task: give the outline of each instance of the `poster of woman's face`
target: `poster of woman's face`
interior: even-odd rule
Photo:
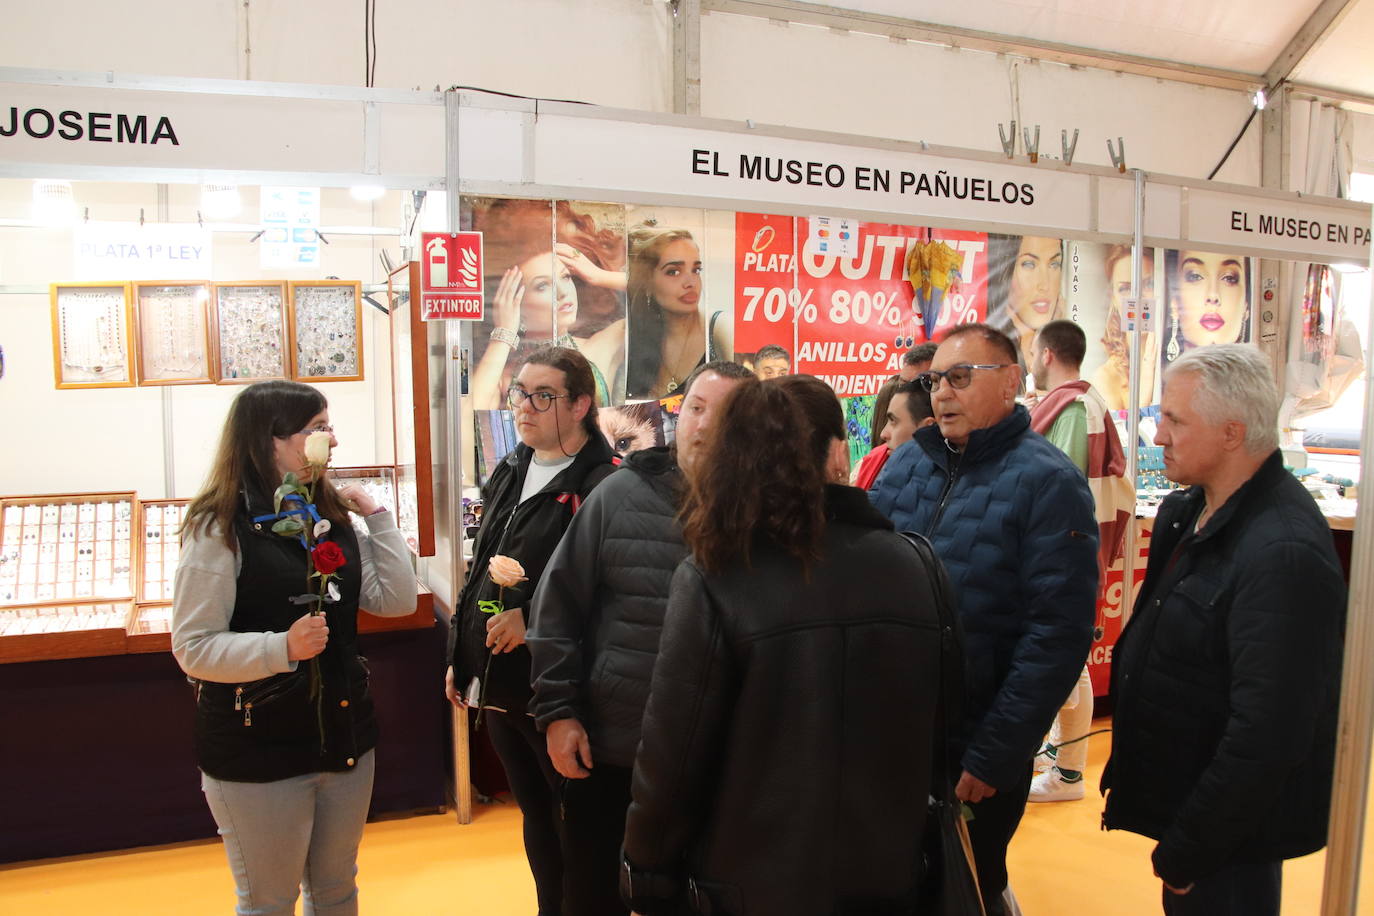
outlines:
[[[989,254],[988,322],[1008,334],[1017,346],[1024,366],[1028,364],[1035,333],[1049,321],[1065,317],[1064,290],[1064,247],[1062,239],[1036,236],[1010,236],[990,234],[988,238]]]
[[[474,371],[471,384],[475,407],[482,409],[500,408],[510,380],[527,354],[542,345],[555,344],[576,349],[593,365],[598,403],[609,405],[623,400],[625,249],[624,207],[617,205],[562,201],[464,197],[460,206],[460,228],[483,232],[485,318],[473,330]]]
[[[1087,353],[1081,368],[1081,376],[1091,381],[1112,410],[1125,410],[1129,400],[1129,373],[1130,359],[1129,316],[1133,314],[1141,329],[1140,408],[1158,402],[1155,391],[1158,360],[1159,303],[1156,293],[1163,264],[1152,249],[1145,249],[1142,264],[1142,296],[1135,296],[1132,289],[1132,248],[1126,245],[1068,241],[1068,269],[1066,281],[1068,293],[1067,316],[1082,327],[1087,338]]]
[[[727,308],[712,301],[710,276],[713,270],[728,284],[729,280],[719,268],[729,260],[708,268],[710,216],[703,211],[652,207],[631,207],[627,215],[629,230],[627,280],[629,338],[627,350],[627,396],[633,398],[663,398],[677,393],[694,368],[708,359],[731,357],[733,324]],[[721,249],[733,257],[733,235]],[[724,295],[715,297],[729,305],[729,285]]]
[[[1162,360],[1167,365],[1188,349],[1211,344],[1249,341],[1250,335],[1250,261],[1243,256],[1184,249],[1166,251],[1165,277],[1167,288],[1164,335],[1166,341]]]

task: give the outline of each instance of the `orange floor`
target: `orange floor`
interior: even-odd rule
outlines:
[[[535,911],[533,889],[521,850],[518,810],[511,803],[478,807],[473,824],[460,828],[450,815],[430,815],[369,824],[360,858],[361,910],[370,916],[422,916],[455,912],[480,916],[531,916]],[[220,845],[208,841],[0,867],[0,914],[127,914],[141,916],[219,916],[232,912],[232,886]],[[1132,835],[1098,830],[1101,801],[1092,793],[1080,802],[1031,805],[1010,853],[1011,883],[1026,916],[1153,916],[1159,912],[1159,885],[1149,869],[1150,841]],[[1318,913],[1324,856],[1320,853],[1286,864],[1283,916],[1313,916]],[[1092,739],[1088,777],[1095,786],[1109,748],[1108,735]]]

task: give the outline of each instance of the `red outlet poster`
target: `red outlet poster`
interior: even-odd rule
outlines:
[[[743,213],[736,215],[736,259],[735,349],[740,359],[749,360],[763,345],[780,345],[791,354],[793,371],[815,374],[831,385],[839,396],[871,395],[899,368],[903,351],[927,339],[927,327],[937,336],[952,324],[980,320],[986,315],[987,239],[984,233],[860,222],[854,256],[820,253],[807,248],[808,219]],[[937,262],[942,281],[932,282],[920,253],[912,254],[918,243],[945,243]]]

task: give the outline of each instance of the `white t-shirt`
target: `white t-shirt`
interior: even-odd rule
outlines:
[[[576,456],[563,458],[549,462],[542,461],[536,457],[532,458],[525,477],[520,499],[522,503],[541,490],[563,470],[571,465]]]

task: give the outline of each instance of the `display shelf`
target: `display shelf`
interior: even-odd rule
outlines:
[[[371,633],[404,630],[426,629],[434,626],[433,593],[417,580],[417,594],[416,609],[412,614],[401,617],[381,617],[361,612],[358,616],[358,633]]]
[[[170,652],[171,648],[170,638],[172,605],[170,601],[134,605],[125,626],[125,652],[130,654]]]
[[[393,382],[392,387],[396,466],[397,500],[394,504],[398,523],[411,550],[418,556],[426,557],[434,555],[433,480],[429,396],[429,369],[426,328],[419,311],[420,264],[412,261],[388,275],[389,318],[391,331]]]
[[[363,380],[364,376],[361,307],[361,287],[358,281],[328,280],[290,283],[289,316],[291,377],[298,381],[307,382]]]
[[[214,369],[211,358],[209,309],[211,284],[207,282],[174,281],[157,283],[134,283],[134,300],[137,319],[137,361],[139,385],[169,385],[206,384],[214,381]]]
[[[129,387],[136,384],[132,361],[132,323],[131,284],[116,282],[69,282],[51,284],[50,290],[55,382],[57,389],[120,387]]]
[[[132,610],[132,602],[102,602],[98,603],[60,604],[0,608],[0,663],[91,657],[123,654],[125,650],[125,622]]]
[[[372,467],[331,467],[328,471],[329,478],[336,488],[352,485],[361,486],[373,499],[379,505],[395,511],[397,505],[396,470],[389,466],[374,466]],[[368,531],[364,518],[356,513],[350,513],[351,522],[356,532],[361,536],[366,536]]]

